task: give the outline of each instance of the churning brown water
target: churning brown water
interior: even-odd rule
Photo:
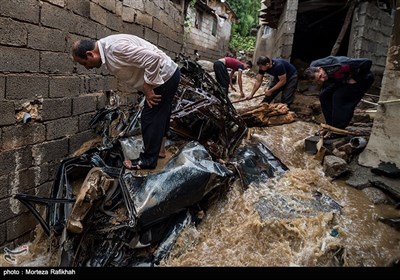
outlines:
[[[314,134],[320,127],[316,124],[297,121],[290,124],[261,128],[252,128],[251,142],[261,142],[290,169],[284,174],[260,183],[243,186],[237,179],[226,194],[208,209],[200,225],[185,228],[169,255],[159,266],[201,266],[205,267],[216,266],[258,267],[275,266],[389,266],[394,259],[400,258],[400,233],[390,226],[377,221],[376,217],[386,214],[399,217],[400,211],[389,205],[373,205],[361,191],[348,186],[340,180],[332,181],[323,174],[321,163],[312,156],[304,152],[304,139]],[[17,265],[38,266],[48,266],[51,262],[50,257],[40,250],[24,257]],[[343,208],[323,207],[315,203],[315,192],[339,204]],[[236,107],[256,105],[260,100],[253,100],[236,103]],[[250,92],[252,84],[244,74],[244,92]],[[37,249],[48,247],[47,240],[42,240],[33,246]],[[231,95],[234,100],[238,95]]]
[[[387,266],[396,258],[400,257],[400,233],[391,227],[376,220],[377,216],[389,211],[398,216],[400,211],[396,210],[391,206],[377,206],[372,204],[361,191],[348,186],[339,181],[332,181],[324,175],[320,162],[303,152],[303,140],[318,129],[316,125],[300,122],[257,130],[253,134],[253,140],[261,141],[290,168],[284,175],[253,186],[243,187],[237,180],[225,197],[207,211],[205,218],[197,228],[190,227],[182,234],[167,260],[161,265],[170,266]],[[341,210],[329,209],[319,209],[312,205],[314,191],[322,193],[342,206]],[[260,201],[267,205],[260,212]]]
[[[208,209],[202,222],[196,227],[188,227],[178,239],[168,258],[160,266],[311,266],[390,266],[393,260],[400,258],[400,233],[390,226],[377,221],[376,217],[385,214],[399,217],[400,211],[389,205],[374,205],[366,197],[363,192],[347,185],[342,181],[333,181],[324,175],[321,163],[311,155],[304,152],[304,139],[314,134],[320,127],[316,124],[297,121],[291,124],[262,128],[253,128],[250,142],[263,142],[290,170],[278,177],[269,179],[265,182],[243,187],[237,180],[224,198]],[[317,207],[315,203],[315,191],[341,205],[341,209]],[[257,105],[261,100],[253,100],[236,103],[235,107]],[[250,92],[252,84],[244,83],[245,92]],[[237,98],[236,93],[232,98]]]

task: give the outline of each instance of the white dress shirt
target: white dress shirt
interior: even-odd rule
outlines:
[[[117,34],[108,36],[97,41],[102,63],[106,65],[107,69],[120,80],[135,88],[139,91],[143,91],[143,83],[145,82],[156,87],[163,84],[170,79],[175,72],[178,66],[170,57],[154,45],[143,39],[134,35],[124,34]]]

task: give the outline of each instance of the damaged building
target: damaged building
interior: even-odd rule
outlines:
[[[354,57],[365,57],[373,60],[373,71],[377,77],[375,84],[375,93],[378,93],[386,63],[387,52],[393,24],[393,1],[355,1],[341,0],[337,1],[309,0],[288,1],[284,0],[267,0],[261,1],[260,20],[254,57],[261,55],[266,55],[270,57],[280,57],[288,60],[294,64],[301,73],[313,60],[330,55],[340,55]]]

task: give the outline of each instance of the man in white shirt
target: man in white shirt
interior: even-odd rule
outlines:
[[[72,52],[73,60],[82,65],[87,69],[98,68],[105,64],[110,73],[137,90],[145,93],[146,101],[141,116],[141,128],[144,146],[144,150],[137,159],[129,160],[124,160],[124,166],[128,169],[155,169],[159,157],[165,157],[165,149],[164,145],[166,132],[168,132],[173,98],[177,91],[180,80],[180,71],[178,65],[168,56],[156,46],[141,38],[133,35],[125,34],[116,34],[101,39],[97,41],[84,39],[74,42],[72,46]]]

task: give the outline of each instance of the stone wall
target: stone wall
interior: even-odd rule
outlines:
[[[393,24],[393,19],[389,13],[381,10],[374,3],[364,2],[359,4],[355,10],[353,16],[352,27],[350,37],[351,38],[348,51],[348,56],[355,57],[365,57],[370,58],[373,62],[373,66],[372,70],[375,74],[375,81],[372,90],[379,94],[383,73],[385,69],[388,47]]]
[[[32,232],[37,222],[27,209],[13,198],[14,194],[24,192],[35,195],[48,196],[51,189],[55,173],[61,160],[71,155],[85,142],[96,137],[88,125],[96,110],[103,107],[106,101],[104,93],[111,90],[129,91],[108,74],[105,68],[87,70],[79,65],[74,65],[70,57],[70,46],[74,40],[82,38],[98,39],[114,33],[130,33],[144,38],[158,46],[173,58],[182,50],[183,40],[183,1],[146,0],[1,0],[0,17],[0,212],[0,247],[13,247],[26,242],[32,238]],[[131,94],[123,101],[128,102],[133,100],[135,94]],[[22,117],[31,115],[30,121],[24,122]]]

